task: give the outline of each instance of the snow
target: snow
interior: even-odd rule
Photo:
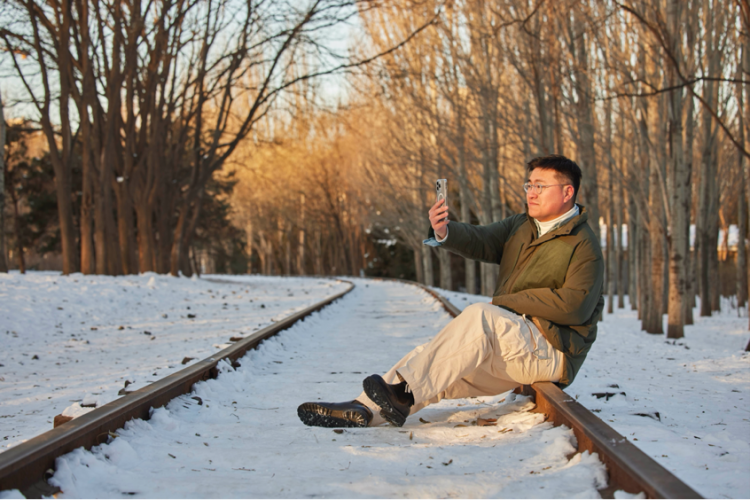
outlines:
[[[89,451],[80,449],[59,458],[51,481],[64,491],[58,497],[207,497],[446,497],[596,497],[606,482],[606,471],[596,455],[576,454],[573,431],[543,421],[543,415],[527,411],[534,407],[527,397],[511,395],[441,402],[410,417],[402,429],[386,426],[341,431],[303,426],[296,415],[296,407],[305,401],[354,399],[361,391],[361,380],[371,372],[384,372],[406,351],[427,340],[452,319],[435,299],[416,287],[389,281],[354,280],[358,286],[351,293],[246,354],[237,370],[222,362],[218,378],[195,384],[193,393],[176,398],[165,407],[153,410],[149,421],[133,420],[117,431],[119,437]],[[498,419],[495,426],[472,425],[480,417]]]
[[[62,487],[64,497],[178,497],[595,497],[607,480],[597,455],[575,454],[575,438],[569,429],[545,423],[526,397],[511,395],[440,402],[410,417],[403,428],[384,427],[342,430],[306,427],[297,420],[296,407],[306,401],[345,401],[358,396],[365,375],[384,372],[409,349],[428,340],[451,319],[437,301],[416,287],[394,282],[352,279],[358,286],[351,293],[248,353],[236,370],[222,363],[220,377],[196,384],[193,392],[152,411],[152,419],[129,421],[112,441],[90,451],[78,450],[59,458],[53,482]],[[54,414],[89,409],[79,405],[109,402],[129,379],[136,388],[182,368],[182,357],[206,358],[233,335],[245,334],[344,289],[346,284],[315,278],[220,277],[239,282],[234,285],[153,275],[112,277],[33,273],[0,275],[0,300],[9,305],[0,312],[0,335],[4,336],[0,365],[0,435],[9,437],[0,443],[14,445],[50,428]],[[699,319],[677,343],[641,332],[636,313],[628,308],[605,315],[595,344],[576,381],[565,391],[705,497],[749,498],[750,426],[750,354],[743,351],[748,339],[747,317],[739,317],[726,300],[723,314]],[[489,298],[436,289],[460,308]],[[478,417],[498,419],[496,426],[473,426]],[[639,498],[638,492],[617,492],[615,498]],[[19,498],[19,492],[0,491],[0,498]],[[598,399],[593,393],[612,393]]]
[[[135,390],[185,367],[181,362],[186,358],[203,359],[230,343],[231,336],[242,336],[346,289],[347,284],[325,279],[252,277],[237,285],[188,280],[150,273],[138,276],[117,277],[73,275],[64,278],[57,273],[32,272],[27,274],[0,274],[0,337],[3,347],[0,351],[0,450],[6,449],[51,429],[54,416],[60,414],[77,416],[91,409],[79,405],[102,405],[118,398],[121,390]]]
[[[695,325],[686,326],[684,338],[675,341],[641,331],[636,311],[632,311],[626,296],[626,308],[604,316],[604,321],[599,324],[598,337],[574,383],[565,390],[647,454],[706,498],[750,498],[750,439],[750,353],[743,351],[750,337],[745,310],[740,318],[728,299],[724,299],[721,312],[709,318],[699,318],[699,306],[694,309]],[[462,309],[471,303],[489,301],[487,297],[434,289]],[[593,393],[613,395],[598,398]]]

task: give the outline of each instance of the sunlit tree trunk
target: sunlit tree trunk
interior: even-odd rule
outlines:
[[[459,192],[461,207],[461,221],[465,223],[471,223],[471,193],[468,184],[468,175],[466,165],[466,158],[463,116],[463,109],[457,110],[457,128],[458,134],[457,145],[459,184]],[[471,259],[465,259],[465,283],[466,293],[472,294],[476,294],[476,262]]]
[[[583,29],[585,23],[583,14],[577,11],[571,14],[570,21],[576,27],[571,30],[579,35],[572,38],[570,50],[575,62],[575,87],[578,101],[575,108],[579,147],[578,155],[583,176],[580,189],[580,199],[589,212],[588,222],[600,242],[600,233],[599,222],[600,218],[595,143],[595,129],[593,109],[593,96],[591,86],[588,40],[589,36]]]
[[[684,336],[684,304],[686,288],[686,241],[689,237],[686,231],[688,224],[684,219],[689,219],[691,207],[691,181],[689,167],[685,161],[683,145],[683,89],[676,89],[668,93],[669,119],[668,142],[671,155],[671,196],[669,202],[670,207],[669,266],[669,281],[667,338],[680,338]],[[670,42],[672,53],[681,62],[681,0],[669,0],[667,17],[671,38]],[[675,86],[679,83],[674,64],[668,66],[668,85]]]
[[[744,155],[738,150],[738,163],[740,175],[743,182],[739,191],[738,208],[738,223],[737,268],[737,304],[739,309],[748,306],[748,275],[747,248],[746,244],[748,233],[748,209],[747,196],[749,192],[745,181],[746,163]],[[745,128],[743,84],[737,83],[735,87],[738,105],[738,113],[739,143],[745,148]],[[742,58],[744,54],[744,50],[738,66],[737,80],[741,80],[743,75],[742,70]]]
[[[306,222],[305,218],[306,214],[305,196],[303,192],[300,196],[299,222],[297,248],[297,274],[301,275],[305,275],[305,246],[306,226]]]
[[[663,302],[664,276],[664,234],[662,225],[665,221],[663,215],[663,204],[657,170],[661,168],[654,161],[650,161],[650,174],[649,207],[652,219],[649,225],[650,256],[651,264],[650,270],[651,286],[651,306],[647,312],[647,325],[645,329],[648,333],[664,333],[662,317],[664,308]]]
[[[611,153],[613,145],[612,138],[612,101],[608,100],[605,104],[604,130],[605,142],[605,147],[608,152],[606,160],[608,181],[607,188],[606,237],[606,260],[607,312],[612,315],[614,308],[614,297],[618,281],[615,248],[615,230],[614,226],[615,218],[615,200],[614,177],[615,168],[614,161]]]
[[[694,325],[693,309],[696,305],[697,279],[696,267],[697,257],[698,240],[697,230],[694,239],[692,253],[690,246],[690,217],[688,216],[685,221],[685,229],[687,236],[685,243],[686,266],[685,264],[686,280],[684,310],[684,325]],[[694,160],[693,148],[695,136],[695,113],[694,99],[691,94],[687,99],[686,119],[685,128],[685,162],[691,174],[691,184],[692,184]],[[693,199],[695,198],[695,187],[691,186],[689,197],[689,207],[691,211],[694,205]],[[699,216],[696,216],[696,227]]]

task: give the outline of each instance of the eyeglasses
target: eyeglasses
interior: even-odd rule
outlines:
[[[545,188],[556,186],[566,186],[569,184],[554,184],[550,185],[536,184],[532,184],[528,182],[523,184],[523,190],[527,193],[533,189],[536,194],[541,194]]]

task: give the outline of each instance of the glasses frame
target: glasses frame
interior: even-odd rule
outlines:
[[[524,191],[527,193],[533,189],[533,193],[540,195],[545,191],[543,190],[549,187],[560,186],[565,186],[572,185],[568,183],[547,185],[539,184],[532,184],[527,182],[522,185]]]

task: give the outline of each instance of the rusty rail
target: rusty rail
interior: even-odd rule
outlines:
[[[256,332],[231,346],[207,358],[151,384],[31,439],[0,454],[0,490],[18,489],[28,498],[38,498],[51,495],[59,491],[46,482],[49,472],[54,469],[56,458],[80,447],[90,448],[106,441],[110,433],[122,427],[129,420],[134,418],[149,419],[151,409],[163,406],[176,397],[190,392],[195,382],[217,377],[217,365],[223,359],[238,367],[238,361],[247,351],[257,347],[260,342],[290,327],[297,322],[337,300],[354,288],[354,283],[348,282],[350,286],[344,291],[326,299]],[[210,281],[242,285],[242,283],[223,280]]]

